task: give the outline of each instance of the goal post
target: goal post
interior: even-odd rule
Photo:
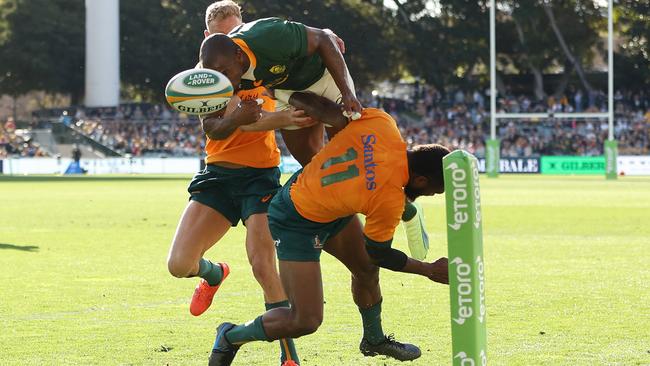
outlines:
[[[605,175],[607,179],[617,179],[617,166],[618,144],[614,137],[614,90],[613,67],[614,63],[613,54],[613,0],[608,0],[608,107],[608,111],[604,113],[496,113],[496,97],[497,93],[496,86],[496,15],[495,0],[490,0],[490,138],[486,142],[486,172],[488,177],[498,177],[499,173],[500,151],[500,141],[496,135],[496,128],[499,119],[546,119],[550,118],[561,119],[604,118],[608,118],[608,138],[604,143],[603,149],[605,157]]]
[[[457,366],[487,366],[487,341],[485,289],[485,271],[483,250],[482,217],[479,182],[479,172],[477,159],[471,154],[462,150],[457,150],[443,158],[443,165],[445,192],[450,300],[450,313],[452,340],[452,365]]]

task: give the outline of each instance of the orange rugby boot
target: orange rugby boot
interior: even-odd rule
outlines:
[[[293,360],[287,360],[283,362],[281,366],[301,366]]]
[[[225,279],[226,279],[230,272],[229,267],[226,263],[217,263],[222,267],[223,275],[220,285],[210,286],[205,279],[202,279],[196,287],[191,300],[190,309],[190,313],[195,316],[198,316],[204,313],[210,306],[213,300],[215,294]]]

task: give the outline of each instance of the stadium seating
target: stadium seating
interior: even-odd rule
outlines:
[[[78,108],[43,110],[35,112],[33,116],[36,121],[56,121],[66,124],[80,133],[119,153],[134,156],[195,156],[201,154],[205,143],[198,118],[175,113],[165,106],[143,103],[131,103],[115,108],[84,109]],[[406,140],[411,145],[434,141],[450,147],[464,149],[481,158],[485,153],[485,141],[489,133],[488,97],[480,91],[466,92],[459,90],[449,90],[441,93],[431,86],[420,86],[407,94],[383,97],[361,92],[360,96],[364,105],[382,108],[395,117]],[[605,120],[561,120],[501,122],[497,134],[501,140],[501,157],[524,157],[546,155],[603,155],[603,143],[607,136],[607,124]],[[650,154],[650,95],[617,90],[615,97],[616,109],[615,137],[619,142],[619,154]],[[510,112],[577,112],[582,111],[597,112],[606,110],[606,95],[600,91],[587,95],[577,92],[560,98],[549,97],[545,102],[534,102],[531,97],[510,95],[498,99],[498,110]],[[29,139],[29,131],[16,129],[13,121],[0,125],[0,156],[47,156],[46,152]],[[278,142],[283,155],[289,154],[278,132]]]

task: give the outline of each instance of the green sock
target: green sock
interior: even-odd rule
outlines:
[[[299,364],[299,360],[293,339],[289,338],[283,338],[279,339],[281,352],[281,362],[288,360],[292,360]],[[274,303],[265,303],[266,310],[270,310],[275,308],[284,307],[290,307],[288,299],[283,301]]]
[[[206,280],[210,286],[220,285],[223,277],[223,270],[221,265],[212,263],[211,261],[201,258],[199,262],[199,271],[197,275],[202,278]]]
[[[234,327],[225,334],[226,339],[233,345],[240,345],[248,342],[255,341],[268,341],[268,338],[265,333],[262,322],[262,316],[259,316],[254,320]]]
[[[364,333],[363,337],[372,344],[378,344],[384,341],[385,336],[381,324],[381,307],[382,301],[379,301],[378,303],[370,307],[365,309],[359,308],[362,318]]]

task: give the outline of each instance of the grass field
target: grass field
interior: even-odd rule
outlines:
[[[87,365],[206,365],[215,326],[225,320],[240,322],[256,317],[264,308],[261,294],[251,275],[244,252],[242,228],[233,230],[208,253],[211,259],[228,261],[233,270],[210,310],[198,319],[188,314],[188,302],[197,280],[172,278],[167,272],[165,259],[175,227],[187,199],[185,188],[190,177],[108,177],[104,178],[0,177],[0,365],[70,364]],[[626,177],[610,183],[599,177],[502,176],[495,180],[482,179],[488,322],[488,352],[491,365],[650,365],[650,178]],[[422,347],[423,356],[411,365],[445,365],[451,360],[448,288],[421,278],[382,271],[385,330]],[[394,361],[378,358],[363,358],[359,352],[360,317],[349,293],[349,275],[342,265],[323,254],[325,297],[325,321],[317,333],[297,341],[304,365],[398,365]],[[433,245],[430,258],[446,254],[443,196],[423,200]],[[237,358],[236,365],[276,365],[277,344],[260,343],[243,347]],[[405,250],[401,228],[395,244]]]

